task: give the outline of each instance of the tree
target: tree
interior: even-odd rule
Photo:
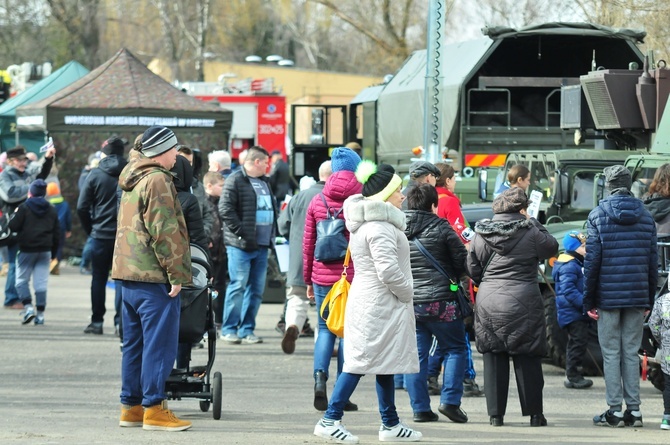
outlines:
[[[102,62],[98,56],[100,41],[100,35],[98,23],[98,8],[101,0],[47,0],[50,10],[51,16],[57,20],[68,32],[68,46],[70,55],[72,59],[82,58],[85,64],[90,67],[94,67],[98,65]]]

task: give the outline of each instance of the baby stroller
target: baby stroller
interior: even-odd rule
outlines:
[[[199,246],[191,244],[190,248],[192,265],[193,284],[187,287],[183,287],[181,293],[181,310],[179,336],[179,343],[195,344],[202,340],[203,336],[207,334],[208,359],[206,366],[190,366],[190,347],[186,369],[173,369],[170,376],[167,380],[165,390],[167,398],[171,400],[180,400],[184,398],[193,398],[200,399],[200,408],[202,412],[207,412],[211,404],[214,419],[219,420],[221,416],[222,392],[222,376],[220,372],[215,372],[211,377],[211,370],[215,359],[216,343],[216,330],[213,317],[212,302],[211,270],[207,253]]]
[[[664,378],[661,368],[661,356],[660,346],[651,333],[648,323],[650,314],[647,314],[644,325],[642,345],[639,352],[642,360],[642,371],[643,379],[647,379],[658,389],[663,391],[665,385]],[[670,274],[670,235],[666,234],[658,234],[658,251],[659,261],[658,284],[655,299],[663,295],[669,291],[668,285]]]

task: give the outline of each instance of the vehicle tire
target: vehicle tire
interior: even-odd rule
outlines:
[[[200,409],[202,412],[206,412],[209,410],[210,406],[210,402],[208,401],[200,401],[199,403]]]
[[[565,368],[567,340],[568,340],[566,332],[558,325],[555,301],[555,297],[552,291],[548,288],[543,291],[543,297],[545,313],[546,329],[546,335],[548,347],[548,357],[551,363],[560,367]],[[593,376],[601,376],[603,363],[601,350],[598,342],[597,327],[595,323],[591,323],[589,330],[589,340],[586,354],[583,360],[583,371],[584,375]]]
[[[665,386],[664,377],[662,370],[660,365],[656,363],[649,363],[648,367],[648,371],[647,378],[657,390],[663,391]]]
[[[213,376],[212,393],[213,417],[215,420],[219,420],[221,417],[222,395],[222,376],[220,372],[216,372]]]

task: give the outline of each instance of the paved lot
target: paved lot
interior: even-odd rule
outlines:
[[[218,345],[218,355],[214,368],[223,374],[223,412],[221,421],[212,420],[211,413],[202,413],[194,400],[172,401],[170,405],[179,415],[192,421],[194,425],[190,431],[182,433],[147,432],[136,428],[118,428],[118,399],[120,376],[120,357],[118,340],[113,334],[112,309],[106,322],[104,336],[86,336],[82,332],[89,319],[89,277],[79,275],[78,269],[64,267],[60,276],[51,277],[45,326],[21,326],[18,311],[0,309],[0,444],[135,444],[172,443],[278,445],[328,443],[312,435],[313,426],[321,415],[312,408],[312,339],[299,339],[295,354],[288,356],[280,351],[280,335],[273,330],[282,306],[275,304],[263,304],[258,320],[257,334],[266,339],[262,345]],[[489,427],[484,398],[464,398],[463,407],[471,418],[467,424],[453,424],[443,417],[436,423],[415,425],[424,433],[424,442],[439,444],[464,443],[668,443],[670,433],[658,429],[663,407],[661,394],[647,382],[642,382],[643,413],[646,427],[617,429],[592,426],[591,417],[604,409],[604,384],[602,378],[596,378],[594,388],[585,391],[565,390],[561,369],[545,365],[545,412],[550,427],[530,429],[527,418],[522,418],[513,383],[504,428]],[[353,433],[359,435],[362,443],[378,443],[376,432],[379,424],[373,378],[365,377],[352,398],[360,407],[360,412],[346,414],[344,422]],[[407,394],[399,390],[396,401],[401,416],[411,424],[411,411]],[[195,353],[195,364],[205,363],[205,353],[201,350]],[[113,308],[113,293],[110,289],[107,308]],[[476,367],[481,371],[481,358],[476,356]],[[439,401],[433,397],[433,410]]]

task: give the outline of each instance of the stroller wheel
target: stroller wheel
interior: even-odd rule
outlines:
[[[210,402],[208,401],[200,401],[199,403],[201,411],[203,412],[207,412],[209,410],[210,406]]]
[[[220,372],[216,372],[213,376],[212,392],[213,418],[218,421],[221,417],[222,393],[222,376]]]

